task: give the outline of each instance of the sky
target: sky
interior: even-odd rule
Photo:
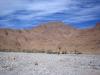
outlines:
[[[100,22],[100,0],[0,0],[0,28],[11,28],[18,29],[31,28],[39,25],[43,23],[59,21],[60,22],[65,22],[63,23],[68,24],[72,25],[77,28],[86,28],[90,27],[95,26],[96,23],[99,22]]]

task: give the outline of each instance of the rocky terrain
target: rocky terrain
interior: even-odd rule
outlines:
[[[95,55],[91,54],[89,55],[83,54],[79,55],[73,54],[59,54],[61,55],[53,54],[37,53],[19,53],[13,52],[15,53],[11,52],[0,52],[0,75],[100,75],[100,55]]]
[[[30,52],[40,52],[44,53],[42,52],[49,53],[71,53],[80,54],[84,53],[91,54],[100,54],[100,23],[97,23],[96,27],[92,28],[84,29],[80,30],[82,29],[76,29],[72,27],[69,25],[65,25],[64,23],[60,22],[53,22],[49,23],[40,25],[39,26],[28,30],[29,29],[25,30],[21,30],[7,29],[0,29],[0,51],[14,51],[12,52],[16,51],[21,52],[19,51]]]

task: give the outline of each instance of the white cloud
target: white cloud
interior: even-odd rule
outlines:
[[[81,10],[80,12],[76,13],[76,15],[96,15],[96,13],[100,13],[99,8],[100,10],[100,5],[95,5],[97,6],[94,6],[90,8],[86,8]]]
[[[36,1],[29,0],[2,0],[4,1],[0,1],[0,8],[1,6],[0,10],[3,10],[1,11],[0,12],[1,17],[2,15],[6,15],[11,13],[17,10],[19,10],[23,9],[28,11],[29,10],[36,11],[40,11],[36,13],[33,12],[33,14],[27,15],[17,16],[24,19],[28,17],[28,18],[32,18],[35,17],[35,18],[40,16],[44,16],[58,12],[60,12],[64,10],[68,10],[70,9],[65,7],[68,6],[71,4],[72,4],[72,0],[58,0],[60,1],[56,0],[50,0],[52,1],[48,0],[34,0]],[[29,1],[29,3],[27,2]]]
[[[72,17],[67,20],[63,20],[66,22],[73,23],[81,23],[86,22],[92,20],[99,19],[97,16],[93,15],[89,15],[87,16],[82,16]]]
[[[4,23],[5,21],[8,22],[9,22],[9,19],[17,18],[16,19],[29,21],[33,19],[38,21],[39,20],[48,19],[50,20],[48,16],[48,18],[44,17],[47,16],[51,15],[51,16],[56,13],[61,12],[67,13],[64,15],[67,17],[63,17],[62,21],[65,21],[70,23],[74,23],[85,22],[91,20],[99,19],[100,17],[100,16],[98,16],[100,12],[99,9],[100,11],[100,5],[93,2],[95,2],[99,0],[93,1],[95,0],[0,0],[0,16],[10,15],[9,16],[7,19],[4,19]],[[33,11],[33,13],[27,14],[26,15],[20,14],[13,14],[11,13],[18,11],[16,10],[20,10]],[[2,22],[1,20],[0,22]],[[13,15],[15,16],[12,16]],[[61,17],[62,19],[62,16]]]
[[[43,2],[40,0],[38,0],[34,2],[34,1],[30,3],[27,3],[28,0],[1,0],[3,1],[0,0],[0,11],[1,9],[0,13],[1,15],[5,14],[9,14],[9,13],[14,11],[17,10],[23,9],[28,10],[36,10],[34,11],[40,10],[44,12],[47,11],[55,11],[53,10],[57,11],[56,10],[58,11],[58,7],[60,10],[64,8],[67,1],[68,0],[58,0],[60,1],[56,0],[52,1],[52,2],[48,0],[47,1],[45,0]]]

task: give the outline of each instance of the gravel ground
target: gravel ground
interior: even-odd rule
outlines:
[[[0,75],[100,75],[100,55],[88,55],[82,54],[78,55],[72,54],[59,54],[61,55],[56,54],[52,54],[38,53],[21,53],[5,52],[0,52]]]

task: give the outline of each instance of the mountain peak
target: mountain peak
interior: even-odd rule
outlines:
[[[97,23],[96,26],[97,29],[100,29],[100,23]]]
[[[39,27],[59,27],[64,26],[66,25],[62,22],[50,22],[46,23],[39,25]]]
[[[45,23],[38,26],[37,28],[44,29],[64,29],[62,28],[70,29],[74,29],[71,25],[67,25],[62,22],[47,22],[49,23]]]
[[[29,52],[27,51],[36,52],[60,52],[73,53],[77,51],[81,53],[100,53],[100,34],[99,36],[100,31],[99,30],[94,28],[95,29],[91,29],[87,30],[89,29],[81,30],[75,29],[68,25],[63,24],[65,23],[59,22],[53,22],[49,23],[41,24],[41,25],[37,27],[32,29],[33,30],[9,30],[3,29],[5,30],[1,29],[3,30],[0,29],[0,50],[13,51],[24,51],[22,50]],[[96,28],[99,28],[100,26],[99,22],[96,26]]]

